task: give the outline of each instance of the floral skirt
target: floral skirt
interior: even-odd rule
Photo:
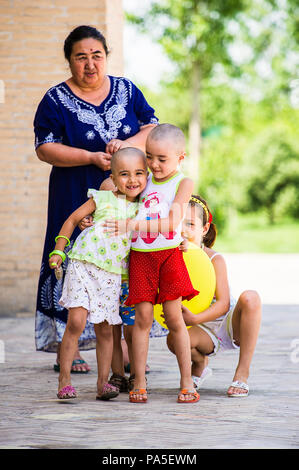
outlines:
[[[83,307],[88,311],[87,319],[90,323],[95,324],[106,321],[111,325],[121,324],[122,322],[119,312],[119,302],[121,286],[121,275],[109,272],[102,269],[91,263],[74,259],[70,259],[64,282],[62,297],[58,303],[68,309],[76,307]]]

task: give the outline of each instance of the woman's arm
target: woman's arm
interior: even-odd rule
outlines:
[[[106,148],[106,152],[112,154],[122,148],[129,147],[136,147],[145,152],[145,146],[147,137],[152,128],[157,126],[154,124],[149,124],[141,127],[139,132],[125,140],[113,139],[107,144]]]
[[[39,146],[36,150],[38,158],[42,161],[58,167],[68,167],[88,165],[94,165],[105,171],[110,169],[110,165],[111,155],[103,152],[91,152],[86,150],[68,146],[63,144],[53,142],[55,143],[46,143]]]
[[[216,288],[215,292],[216,300],[212,305],[205,310],[197,314],[193,314],[190,310],[183,306],[182,307],[182,311],[185,322],[187,326],[191,326],[206,322],[215,320],[228,312],[230,305],[230,296],[226,265],[224,258],[220,255],[217,255],[212,261],[215,270],[216,278]]]

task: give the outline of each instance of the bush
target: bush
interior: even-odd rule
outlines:
[[[271,127],[261,132],[252,142],[246,153],[241,174],[244,184],[244,198],[240,201],[238,206],[241,211],[246,212],[257,212],[264,209],[267,211],[269,223],[273,223],[282,216],[298,217],[299,213],[299,152],[298,145],[294,137],[279,128]]]

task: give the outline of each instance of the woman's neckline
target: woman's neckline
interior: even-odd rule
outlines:
[[[79,100],[83,102],[96,108],[100,108],[101,107],[110,99],[113,89],[113,81],[111,76],[109,75],[107,75],[110,85],[109,90],[107,95],[102,101],[100,104],[95,104],[89,101],[88,101],[77,94],[76,94],[65,80],[63,83],[63,84],[74,97]]]

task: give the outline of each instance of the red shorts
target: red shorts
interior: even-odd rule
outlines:
[[[182,251],[178,247],[165,250],[148,252],[130,251],[129,266],[129,295],[125,303],[129,306],[146,301],[156,304],[163,303],[168,300],[174,300],[180,297],[184,300],[189,300],[200,293],[193,288],[183,257]]]

